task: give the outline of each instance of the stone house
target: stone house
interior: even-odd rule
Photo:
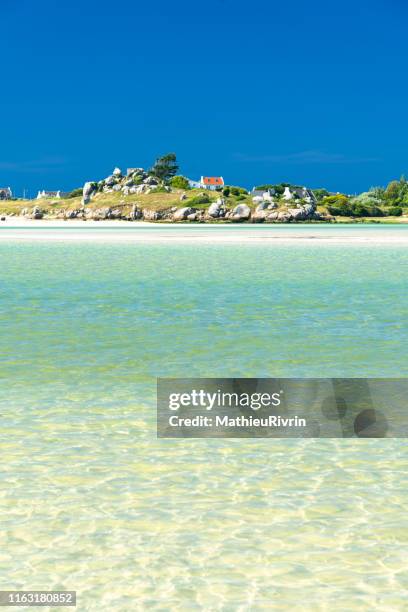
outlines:
[[[308,203],[315,204],[317,200],[312,190],[305,187],[289,187],[287,186],[282,196],[283,200],[289,201],[295,199],[302,199]]]
[[[10,187],[6,187],[2,188],[0,186],[0,200],[8,200],[12,199],[13,195]]]
[[[273,196],[277,194],[276,193],[274,189],[258,190],[254,188],[252,189],[251,196],[251,197],[254,203],[259,202],[267,201],[272,202],[273,200]]]

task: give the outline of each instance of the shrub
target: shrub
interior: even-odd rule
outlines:
[[[381,204],[382,202],[380,198],[376,197],[374,193],[372,192],[364,192],[357,196],[353,198],[352,198],[351,202],[357,204],[361,204],[368,207],[373,206],[377,206]]]
[[[260,185],[255,187],[256,190],[262,191],[266,191],[270,189],[274,189],[275,187],[275,185],[269,184],[263,184],[265,185]]]
[[[279,185],[275,185],[274,188],[277,195],[280,196],[284,194],[285,190],[286,187],[290,187],[290,184],[288,183],[282,183]]]
[[[223,189],[223,193],[227,198],[229,194],[230,195],[236,196],[243,195],[247,195],[248,191],[245,189],[240,187],[232,186],[228,186]],[[227,189],[228,193],[224,193]]]
[[[381,208],[377,206],[374,206],[369,209],[369,216],[374,217],[382,217],[386,216],[384,212]]]
[[[325,196],[320,202],[321,205],[326,206],[329,213],[334,215],[341,216],[352,216],[352,209],[349,202],[348,197],[342,194],[337,194],[332,196]]]
[[[343,206],[329,205],[327,207],[328,212],[333,215],[338,216],[353,216],[351,208],[349,204]]]
[[[82,196],[83,192],[83,190],[82,188],[78,188],[73,190],[65,197],[68,199]]]
[[[375,205],[367,205],[357,201],[353,201],[337,205],[328,205],[327,208],[330,214],[339,216],[358,217],[383,217],[384,213],[382,209]]]
[[[368,193],[369,195],[378,200],[384,200],[385,193],[385,189],[382,187],[371,187]]]
[[[318,201],[320,202],[323,198],[328,197],[330,197],[330,195],[328,191],[326,189],[320,188],[321,189],[317,189],[313,190],[314,193],[317,200]]]
[[[335,194],[337,195],[326,196],[321,200],[321,204],[324,205],[345,206],[349,205],[348,204],[348,198],[346,195],[342,194]]]
[[[179,175],[175,175],[171,180],[170,183],[173,188],[178,189],[182,189],[186,190],[190,188],[189,182],[188,179],[183,176]]]
[[[357,204],[355,208],[355,216],[381,217],[385,216],[383,210],[377,206],[373,206],[369,207],[360,205]],[[360,214],[359,209],[360,211],[360,206],[363,212],[364,210],[363,214]]]
[[[388,209],[388,215],[391,216],[400,216],[402,215],[403,211],[402,207],[398,206],[393,206]]]
[[[388,202],[397,203],[401,200],[401,186],[399,181],[391,181],[388,185],[385,191],[385,198]]]
[[[265,191],[270,190],[268,189],[274,190],[276,195],[279,196],[283,195],[284,192],[286,187],[294,188],[298,188],[300,186],[292,185],[289,183],[282,183],[280,184],[267,184],[259,185],[255,188],[256,190]]]
[[[185,201],[185,205],[188,206],[195,207],[201,205],[210,203],[211,201],[210,197],[206,194],[201,194],[196,196],[192,197]]]
[[[365,204],[358,201],[352,201],[350,204],[350,216],[355,217],[381,217],[385,215],[382,209],[375,205]]]
[[[230,195],[230,186],[229,188],[228,186],[223,189],[223,194],[226,198],[227,197]]]
[[[404,176],[402,176],[399,181],[395,180],[390,182],[387,187],[383,195],[384,199],[388,204],[393,205],[408,203],[408,183]]]

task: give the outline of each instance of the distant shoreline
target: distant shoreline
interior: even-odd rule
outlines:
[[[366,246],[399,246],[408,247],[408,225],[399,223],[393,224],[370,224],[366,223],[340,224],[305,223],[269,224],[225,224],[162,223],[139,221],[96,221],[43,219],[35,220],[12,217],[5,222],[0,222],[0,242],[12,241],[37,242],[72,242],[78,241],[96,243],[171,244],[169,243],[219,245],[226,244],[238,246],[245,245],[266,246],[295,245],[325,246],[329,245]]]
[[[350,226],[382,225],[386,226],[395,225],[408,225],[408,217],[364,218],[359,219],[342,217],[332,221],[302,220],[296,221],[256,223],[250,220],[237,223],[222,219],[216,220],[208,220],[200,222],[163,220],[151,221],[146,220],[108,219],[101,220],[76,218],[70,219],[64,219],[53,217],[45,217],[41,219],[34,219],[20,215],[9,216],[0,214],[0,228],[5,227],[39,228],[52,227],[110,227],[114,228],[121,227],[215,227],[252,227],[256,226],[271,227],[294,227],[298,226],[321,227]]]

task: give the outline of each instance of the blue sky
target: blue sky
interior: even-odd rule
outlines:
[[[148,167],[157,155],[175,150],[183,173],[194,178],[204,174],[222,174],[228,183],[251,187],[258,183],[284,181],[350,192],[360,191],[408,173],[408,82],[406,77],[408,12],[402,0],[322,1],[220,0],[141,3],[130,0],[114,2],[106,0],[0,0],[0,52],[2,77],[0,151],[0,186],[10,186],[20,195],[25,187],[32,196],[38,188],[67,190],[108,175],[115,165]]]

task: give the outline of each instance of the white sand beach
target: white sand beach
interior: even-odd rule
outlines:
[[[300,224],[238,224],[234,225],[218,224],[159,223],[118,221],[46,220],[34,220],[17,217],[10,217],[0,223],[0,240],[43,241],[84,241],[107,242],[161,243],[174,242],[180,243],[245,244],[273,244],[308,243],[316,245],[374,245],[408,246],[408,226],[403,224]]]

